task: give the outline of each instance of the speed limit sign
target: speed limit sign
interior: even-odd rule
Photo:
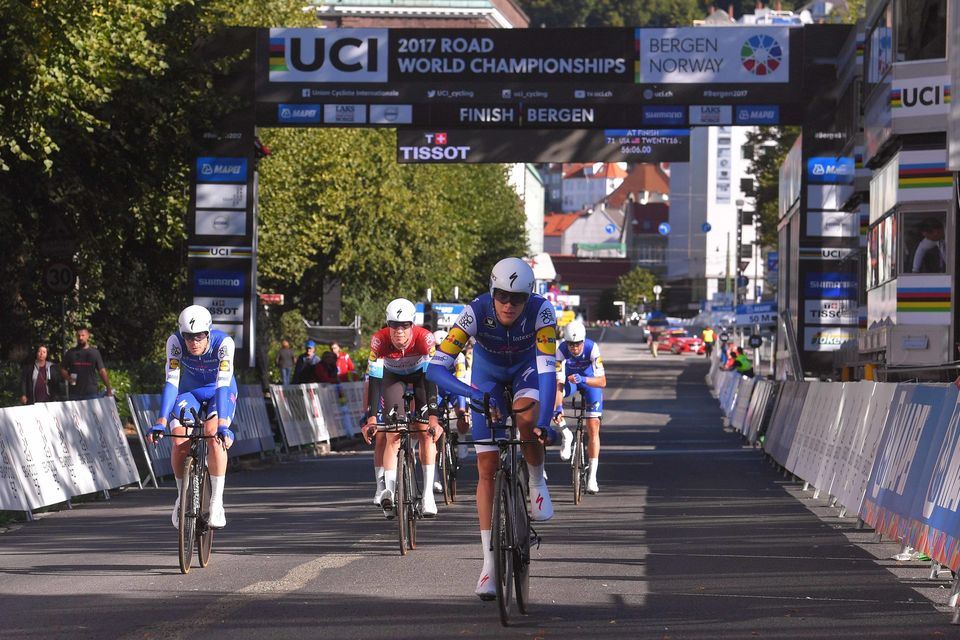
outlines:
[[[49,293],[57,295],[62,295],[67,293],[74,288],[76,277],[73,267],[69,264],[64,262],[51,262],[44,267],[43,274],[43,285]]]

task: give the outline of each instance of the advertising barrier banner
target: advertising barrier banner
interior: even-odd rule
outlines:
[[[775,381],[764,379],[758,379],[755,384],[746,417],[744,434],[750,444],[755,444],[768,418],[775,400],[778,387]]]
[[[892,383],[859,382],[846,384],[844,407],[841,417],[842,422],[841,433],[845,433],[848,426],[851,427],[849,445],[842,467],[835,482],[836,488],[832,493],[838,498],[838,502],[852,512],[862,515],[862,505],[867,484],[874,462],[886,419],[897,385]]]
[[[927,493],[943,442],[951,411],[957,402],[957,389],[951,385],[917,385],[899,384],[897,388],[888,414],[867,487],[864,505],[864,521],[886,536],[911,544],[911,533],[916,534]]]
[[[764,448],[772,458],[780,464],[785,465],[796,434],[796,430],[810,383],[799,381],[784,381],[782,385],[781,394],[764,443]]]
[[[112,398],[101,398],[91,400],[40,404],[0,409],[0,471],[3,475],[4,486],[0,490],[2,509],[31,510],[65,501],[75,496],[106,490],[138,482],[135,465]]]

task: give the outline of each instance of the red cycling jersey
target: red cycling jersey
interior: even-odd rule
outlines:
[[[401,375],[405,375],[424,370],[432,358],[435,352],[435,341],[432,332],[420,326],[413,325],[413,333],[410,342],[406,348],[402,350],[395,347],[390,337],[390,329],[386,326],[374,334],[371,339],[368,372],[370,376],[380,378],[385,370]]]

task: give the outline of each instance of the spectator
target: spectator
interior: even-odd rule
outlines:
[[[339,378],[341,382],[354,381],[360,378],[355,371],[355,366],[349,354],[345,351],[341,350],[339,343],[333,342],[330,346],[331,351],[336,357],[336,362]]]
[[[340,381],[337,364],[337,356],[331,351],[325,351],[314,369],[314,381],[323,384],[335,384]]]
[[[47,402],[57,400],[61,389],[59,367],[56,363],[47,359],[48,349],[46,345],[42,343],[38,345],[34,362],[23,365],[21,376],[21,403],[26,405],[38,402]]]
[[[715,331],[708,325],[702,332],[702,338],[705,348],[705,355],[708,359],[711,355],[716,338]]]
[[[913,273],[946,273],[946,248],[945,244],[943,222],[936,218],[927,218],[920,224],[920,231],[923,236],[915,250],[912,265]]]
[[[285,386],[290,384],[291,380],[291,372],[295,363],[295,355],[293,351],[290,347],[290,341],[284,338],[281,342],[281,347],[277,355],[276,363],[281,373],[281,383]]]
[[[86,327],[82,327],[76,332],[77,346],[68,350],[64,359],[61,370],[63,380],[69,383],[67,395],[69,400],[84,400],[98,397],[99,391],[97,380],[98,373],[106,389],[106,396],[113,396],[113,391],[109,381],[109,377],[99,350],[89,345],[90,333]]]
[[[299,356],[296,362],[294,372],[292,384],[304,384],[314,382],[314,371],[316,366],[320,361],[315,352],[316,343],[312,340],[308,340],[305,344],[305,352]]]
[[[734,360],[734,368],[740,374],[750,378],[754,377],[754,370],[752,364],[746,354],[740,348]]]
[[[723,369],[728,370],[733,370],[736,365],[736,360],[738,353],[736,346],[732,346],[729,350],[726,355],[726,359],[722,366]]]

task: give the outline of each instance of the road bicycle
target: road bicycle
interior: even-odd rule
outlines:
[[[476,443],[498,446],[499,452],[499,466],[495,476],[491,541],[495,565],[495,583],[500,619],[503,626],[509,626],[513,599],[515,594],[518,611],[522,614],[528,613],[529,595],[529,578],[532,546],[539,548],[542,539],[532,527],[527,505],[527,479],[522,471],[527,467],[521,457],[519,446],[526,444],[542,444],[539,439],[521,440],[516,428],[516,416],[533,408],[536,403],[532,402],[518,410],[512,409],[512,393],[507,389],[507,406],[511,407],[509,416],[510,424],[494,424],[489,394],[485,394],[482,409],[493,436],[490,440]],[[496,437],[497,432],[503,433],[502,437]]]
[[[572,397],[573,416],[577,423],[573,436],[571,462],[571,471],[574,500],[575,505],[580,504],[587,484],[588,470],[586,451],[584,440],[586,418],[585,413],[586,400],[583,391],[579,391]]]
[[[397,457],[397,470],[396,485],[393,502],[388,508],[392,510],[392,518],[397,520],[398,526],[397,532],[401,555],[407,555],[408,551],[416,548],[416,534],[417,520],[424,518],[421,503],[422,496],[415,470],[417,457],[414,448],[414,441],[411,435],[425,432],[433,434],[433,429],[414,427],[408,414],[402,419],[400,417],[396,405],[388,416],[389,422],[375,424],[375,431],[386,433],[397,433],[401,436]]]
[[[208,523],[211,492],[210,475],[207,466],[207,440],[214,438],[221,439],[218,435],[204,435],[204,424],[206,420],[206,403],[203,402],[199,411],[191,408],[189,416],[182,410],[180,416],[180,424],[187,430],[185,435],[170,434],[172,438],[189,439],[190,445],[188,454],[184,461],[178,506],[178,544],[179,564],[181,573],[186,574],[190,571],[193,551],[195,544],[199,566],[203,568],[208,566],[213,547],[214,530]]]
[[[443,432],[438,448],[438,471],[443,487],[444,502],[448,505],[455,502],[457,490],[457,478],[460,467],[459,452],[459,433],[455,428],[451,428],[451,420],[456,420],[455,416],[451,419],[451,408],[448,402],[442,401],[439,419]]]

